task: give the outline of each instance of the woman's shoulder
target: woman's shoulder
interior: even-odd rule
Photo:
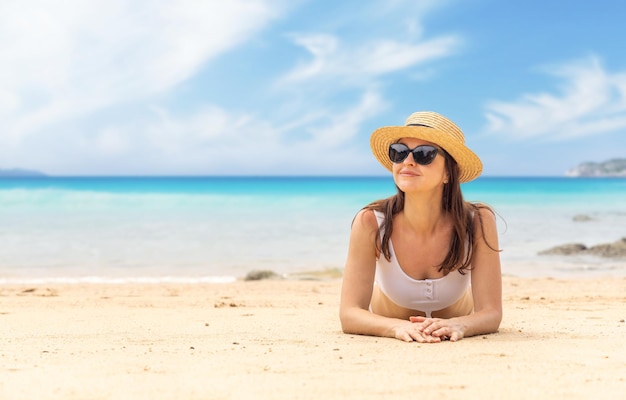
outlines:
[[[370,208],[362,208],[356,215],[353,223],[353,227],[358,227],[362,229],[371,230],[378,229],[378,219],[374,210]]]
[[[472,217],[473,228],[478,238],[479,237],[491,237],[497,234],[497,229],[496,212],[489,205],[481,203],[475,203],[472,205],[473,209],[473,219]]]
[[[466,209],[468,209],[470,214],[475,221],[478,218],[486,219],[485,218],[491,219],[495,219],[495,212],[492,207],[487,204],[478,202],[472,202],[470,203],[466,203],[470,206]]]

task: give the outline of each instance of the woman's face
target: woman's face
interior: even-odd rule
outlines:
[[[392,164],[392,171],[395,183],[404,193],[421,191],[442,190],[444,184],[448,179],[445,167],[445,158],[444,153],[437,145],[420,139],[412,138],[402,138],[397,142],[407,145],[411,150],[418,146],[425,145],[433,146],[439,149],[438,153],[434,160],[428,165],[421,165],[416,162],[412,153],[402,162]]]

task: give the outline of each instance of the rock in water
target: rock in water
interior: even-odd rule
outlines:
[[[597,255],[604,257],[615,258],[626,258],[626,237],[615,242],[606,244],[602,244],[590,247],[587,251],[592,254]]]
[[[596,245],[591,247],[587,247],[583,244],[577,243],[572,243],[558,246],[545,250],[539,252],[540,255],[567,255],[584,254],[609,258],[626,258],[626,236],[616,242]]]
[[[576,243],[569,243],[571,244],[566,244],[558,246],[539,252],[540,255],[569,255],[581,253],[587,250],[587,248],[584,244]]]
[[[257,280],[274,279],[282,279],[282,277],[273,271],[269,270],[253,270],[248,273],[244,279],[244,280],[249,281]]]

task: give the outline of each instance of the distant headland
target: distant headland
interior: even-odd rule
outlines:
[[[626,178],[626,159],[612,159],[607,161],[598,163],[594,162],[585,162],[567,171],[565,175],[569,177],[622,177]]]
[[[48,176],[41,172],[33,170],[15,168],[13,169],[0,169],[0,178],[9,177],[43,177]]]

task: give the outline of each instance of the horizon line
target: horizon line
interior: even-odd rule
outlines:
[[[0,179],[39,178],[43,179],[50,178],[154,178],[235,178],[275,178],[290,179],[315,178],[392,178],[392,174],[358,175],[336,175],[314,174],[290,175],[268,174],[257,175],[251,174],[227,174],[223,175],[215,174],[148,174],[144,175],[140,174],[135,175],[107,174],[64,175],[39,174],[27,175],[4,175],[0,172]],[[626,178],[626,176],[574,176],[565,174],[559,175],[490,175],[477,176],[476,180],[483,178],[581,178]]]

